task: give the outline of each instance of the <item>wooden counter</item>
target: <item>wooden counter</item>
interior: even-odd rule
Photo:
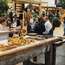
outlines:
[[[46,48],[46,46],[53,44],[53,42],[59,41],[60,38],[58,37],[53,37],[51,38],[37,41],[36,42],[25,46],[21,46],[16,48],[4,51],[0,51],[0,65],[14,65],[19,62],[23,61],[29,58],[36,56],[40,54],[42,49],[45,48]]]

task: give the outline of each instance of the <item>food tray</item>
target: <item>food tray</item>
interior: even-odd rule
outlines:
[[[50,42],[55,42],[59,40],[61,38],[56,37],[52,37],[54,38],[51,38],[43,40],[38,40],[33,43],[23,46],[19,46],[15,48],[8,50],[4,51],[0,51],[0,56],[11,54],[16,53],[19,51],[22,51],[23,53],[23,50],[26,50],[31,48],[43,46],[53,44]]]

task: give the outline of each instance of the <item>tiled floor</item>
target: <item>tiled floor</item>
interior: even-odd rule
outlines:
[[[57,59],[56,57],[57,61],[56,59],[56,65],[65,65],[65,44],[57,48]]]

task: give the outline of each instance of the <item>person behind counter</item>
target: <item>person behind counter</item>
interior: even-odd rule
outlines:
[[[12,21],[11,26],[10,30],[11,30],[10,36],[13,36],[13,34],[18,34],[19,33],[21,28],[21,24],[19,18],[16,16],[13,17],[13,23]]]
[[[45,25],[44,27],[45,21],[44,19],[45,15],[46,14],[41,14],[43,15],[39,18],[37,23],[36,26],[35,30],[38,35],[43,35],[43,33],[45,30]]]
[[[31,17],[30,22],[29,22],[27,27],[28,33],[37,33],[39,35],[51,34],[52,25],[49,20],[47,16],[45,14],[41,14],[43,15],[38,19],[38,18],[33,19],[33,17]]]
[[[44,30],[43,35],[53,35],[53,29],[52,31],[53,26],[48,17],[49,16],[45,16],[44,18],[45,22],[44,27],[45,25],[45,32]]]
[[[31,17],[29,22],[27,28],[28,33],[36,33],[35,29],[36,27],[36,17],[35,19],[32,17]]]

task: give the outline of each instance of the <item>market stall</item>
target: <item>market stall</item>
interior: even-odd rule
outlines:
[[[1,50],[0,53],[0,65],[14,65],[27,59],[29,59],[33,57],[37,56],[43,51],[41,50],[51,45],[55,42],[59,41],[61,38],[57,37],[53,37],[46,39],[44,37],[41,39],[36,38],[38,37],[34,38],[33,37],[30,39],[34,39],[32,40],[37,39],[35,41],[31,43],[26,45],[20,46],[15,47],[4,50]],[[29,38],[30,38],[30,37],[29,36]]]
[[[49,36],[39,35],[35,33],[28,33],[27,28],[27,23],[29,23],[31,17],[33,17],[35,21],[36,16],[38,18],[39,16],[40,18],[42,13],[41,11],[42,7],[40,5],[40,0],[38,0],[38,2],[35,0],[34,1],[28,0],[30,1],[25,0],[21,1],[22,0],[14,0],[15,9],[16,11],[15,15],[11,17],[13,20],[13,22],[12,20],[10,21],[11,20],[8,21],[10,25],[12,23],[12,25],[8,27],[8,30],[4,27],[2,27],[2,30],[0,25],[0,31],[1,29],[0,34],[0,65],[14,65],[20,62],[22,62],[28,59],[30,59],[34,57],[38,56],[42,53],[44,52],[41,50],[46,49],[45,52],[46,52],[45,55],[45,65],[55,65],[56,55],[56,47],[60,45],[57,44],[61,44],[65,42],[61,39],[64,39],[61,37],[57,37]],[[24,8],[24,3],[28,3],[30,4],[29,7],[31,8],[27,9],[29,11],[25,11]],[[46,11],[47,9],[50,10],[54,10],[55,12],[56,8],[49,8],[45,7]],[[20,19],[22,19],[21,21],[17,18],[16,14],[21,14]],[[36,4],[34,5],[38,4],[38,7],[33,6],[35,7],[32,9],[32,4]],[[17,26],[16,22],[18,21],[18,23],[20,22],[19,26]],[[13,33],[13,35],[9,37],[10,32],[12,35]],[[48,49],[49,51],[51,52],[47,53]],[[60,41],[62,42],[57,42]],[[12,13],[11,11],[10,13]],[[5,31],[4,29],[5,28]]]

